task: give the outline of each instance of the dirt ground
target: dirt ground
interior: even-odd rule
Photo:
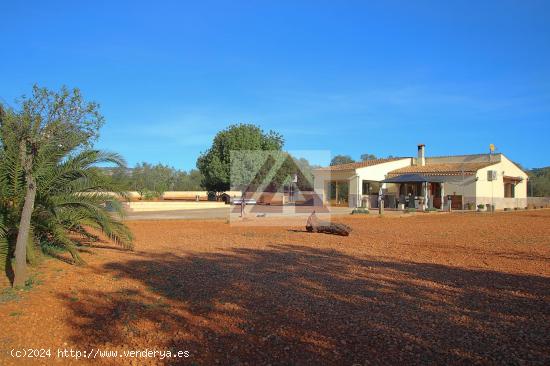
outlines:
[[[34,288],[19,293],[16,300],[4,295],[0,310],[1,365],[98,363],[103,364],[270,365],[465,364],[550,364],[550,209],[491,214],[418,214],[403,218],[379,218],[372,216],[342,216],[335,219],[353,227],[350,237],[306,233],[302,227],[234,227],[223,221],[137,221],[128,223],[135,235],[135,252],[126,252],[104,243],[83,254],[88,266],[76,267],[52,258],[43,262],[36,271]],[[96,350],[152,350],[189,351],[188,358],[130,357],[100,358]],[[50,358],[11,358],[10,351],[32,348],[51,349]],[[58,357],[57,349],[86,352],[90,360]]]

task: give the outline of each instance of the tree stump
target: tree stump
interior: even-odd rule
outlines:
[[[316,215],[314,210],[307,220],[306,229],[308,232],[312,232],[332,234],[344,236],[348,236],[352,229],[348,226],[344,224],[338,223],[333,223],[325,221],[320,221]]]

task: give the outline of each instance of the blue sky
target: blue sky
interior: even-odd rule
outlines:
[[[348,154],[355,158],[366,152],[379,155],[414,156],[417,143],[426,143],[428,156],[487,152],[490,142],[512,159],[528,167],[550,166],[550,1],[494,1],[249,1],[151,2],[1,1],[0,101],[11,103],[19,95],[29,92],[33,83],[57,89],[62,84],[79,87],[88,98],[99,102],[107,121],[97,146],[123,154],[131,166],[140,161],[167,163],[181,169],[193,168],[199,153],[207,149],[214,134],[231,123],[248,122],[283,133],[287,150],[330,150],[332,154]]]

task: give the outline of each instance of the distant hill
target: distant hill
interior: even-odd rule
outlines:
[[[539,168],[535,168],[527,171],[529,176],[528,193],[529,195],[538,196],[550,196],[550,165],[549,167]]]

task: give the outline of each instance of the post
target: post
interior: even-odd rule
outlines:
[[[443,210],[444,210],[444,184],[442,181],[440,184],[440,190],[441,202],[440,209]]]
[[[429,207],[428,196],[428,182],[424,182],[424,212]]]
[[[384,212],[384,202],[383,189],[381,185],[378,193],[379,211],[379,215],[382,215]]]
[[[465,211],[465,181],[464,183],[465,178],[464,173],[464,169],[462,169],[462,192],[461,205],[461,209],[464,214]]]
[[[242,192],[241,199],[241,218],[244,218],[245,214],[245,192]]]

